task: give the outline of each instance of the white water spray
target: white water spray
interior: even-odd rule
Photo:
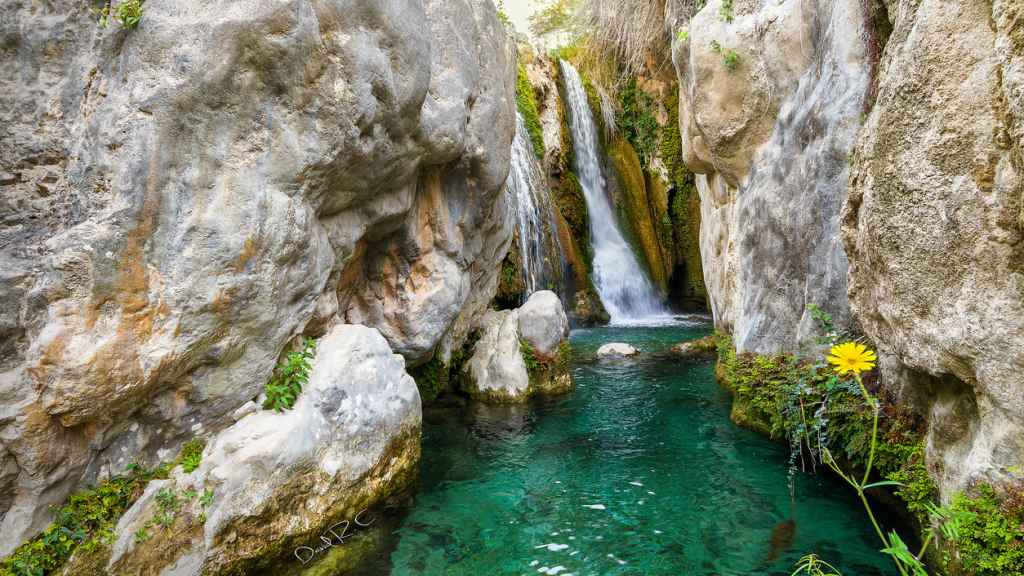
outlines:
[[[542,169],[535,155],[530,137],[522,117],[517,112],[517,129],[511,152],[511,169],[507,183],[514,206],[521,257],[521,265],[525,286],[524,299],[537,290],[547,288],[552,282],[552,275],[544,256],[554,253],[548,245],[550,241],[544,225],[544,218],[541,207],[551,203],[542,201],[540,195],[546,193],[547,187]],[[553,215],[547,214],[548,221],[553,221]]]
[[[629,323],[667,317],[671,314],[664,308],[659,296],[618,227],[606,191],[606,184],[599,161],[599,143],[596,126],[580,76],[571,64],[561,61],[566,91],[566,103],[571,119],[571,128],[575,154],[575,169],[583,190],[589,214],[591,239],[594,254],[592,279],[613,324]]]

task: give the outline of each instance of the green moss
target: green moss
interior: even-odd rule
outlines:
[[[591,247],[590,242],[589,219],[584,193],[581,185],[573,172],[567,171],[562,174],[557,192],[556,203],[560,213],[568,226],[579,247],[584,251],[584,259],[589,269],[591,259],[589,251]]]
[[[510,309],[518,307],[521,303],[526,289],[525,282],[522,271],[522,263],[518,236],[516,236],[508,252],[502,262],[497,293],[494,302],[501,309]]]
[[[656,119],[652,113],[655,104],[654,99],[638,87],[635,79],[631,78],[625,86],[619,91],[620,111],[617,117],[618,132],[626,138],[636,151],[644,165],[648,164],[653,157],[658,141],[659,127]]]
[[[839,378],[823,363],[812,363],[789,355],[767,356],[735,353],[731,339],[719,333],[717,340],[719,359],[716,374],[719,380],[734,396],[733,415],[738,424],[757,430],[776,440],[787,440],[798,449],[816,452],[826,448],[855,467],[864,468],[870,449],[872,412],[863,401],[857,383]],[[878,446],[874,464],[879,476],[908,483],[896,493],[907,503],[908,510],[921,515],[935,498],[937,491],[924,466],[922,421],[904,407],[891,401],[884,401]]]
[[[656,286],[665,294],[668,289],[668,270],[660,250],[658,228],[652,214],[652,202],[648,195],[645,175],[638,155],[628,141],[621,137],[615,139],[608,151],[624,201],[622,205],[624,221],[640,249],[638,254],[647,265],[648,270]]]
[[[531,344],[526,339],[520,339],[519,345],[520,347],[520,352],[530,376],[532,380],[541,368],[541,363],[536,354]]]
[[[434,400],[447,387],[448,381],[448,370],[443,360],[436,354],[430,361],[412,368],[408,372],[413,378],[420,392],[420,396],[424,402],[429,402]]]
[[[1002,497],[990,485],[978,485],[970,495],[961,494],[954,497],[951,507],[957,525],[955,542],[960,566],[964,573],[974,576],[1002,576],[1014,574],[1024,574],[1024,500],[1021,493],[1015,492]]]
[[[522,116],[535,153],[538,158],[543,158],[544,152],[543,132],[539,116],[538,106],[533,88],[528,78],[524,64],[520,63],[518,67],[516,90],[516,96],[517,108]]]

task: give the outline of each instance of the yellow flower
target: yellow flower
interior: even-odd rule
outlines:
[[[833,367],[834,371],[840,374],[854,373],[858,374],[873,369],[877,358],[875,352],[858,343],[848,342],[832,347],[827,360]]]

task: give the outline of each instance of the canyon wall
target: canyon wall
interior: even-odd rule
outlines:
[[[392,349],[414,365],[458,346],[494,297],[499,266],[512,238],[508,206],[503,194],[514,130],[514,50],[490,0],[317,0],[313,2],[246,0],[187,3],[147,0],[139,27],[100,26],[88,3],[60,0],[48,3],[8,1],[1,10],[5,75],[0,80],[0,213],[0,515],[0,555],[43,528],[70,490],[140,463],[173,457],[180,442],[228,427],[233,411],[257,397],[280,357],[300,335],[321,336],[337,323],[362,324],[378,329]]]
[[[1024,156],[1024,4],[1011,0],[962,0],[954,5],[925,0],[894,2],[889,7],[894,27],[879,67],[877,101],[866,120],[853,155],[849,199],[843,213],[843,237],[850,260],[850,301],[861,327],[879,349],[882,372],[928,415],[928,466],[946,495],[980,479],[997,485],[1020,480],[1024,454]]]
[[[713,0],[689,19],[674,20],[674,60],[680,80],[680,127],[685,161],[698,175],[702,215],[701,242],[705,277],[717,327],[732,333],[739,352],[776,353],[812,345],[816,330],[806,306],[815,303],[834,316],[838,330],[866,336],[879,350],[883,381],[928,417],[928,466],[945,498],[977,481],[1018,483],[1024,459],[1024,173],[1024,9],[1019,2],[997,0],[853,2],[786,1],[771,5]]]
[[[701,200],[701,251],[709,297],[717,327],[733,334],[738,350],[765,353],[796,349],[817,333],[807,305],[818,305],[830,312],[840,328],[850,326],[846,289],[847,260],[839,235],[839,211],[847,193],[848,155],[855,141],[870,72],[864,19],[860,1],[844,0],[837,2],[784,2],[763,7],[751,2],[735,2],[731,22],[722,17],[722,3],[714,0],[693,16],[683,34],[675,35],[673,54],[680,82],[680,128],[685,162],[696,173]]]

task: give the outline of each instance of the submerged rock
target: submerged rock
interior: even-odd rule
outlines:
[[[488,311],[480,325],[480,337],[469,360],[464,367],[464,389],[474,399],[499,403],[523,402],[534,394],[556,394],[571,391],[573,383],[568,367],[568,322],[561,302],[553,292],[541,291],[533,294],[521,308],[514,310]]]
[[[608,343],[601,346],[596,353],[598,358],[619,358],[635,356],[639,354],[639,350],[631,345],[624,343]]]
[[[715,357],[717,349],[717,343],[714,336],[709,336],[700,339],[679,343],[673,346],[670,350],[673,355],[685,359],[694,359]]]
[[[193,474],[180,473],[168,480],[153,482],[120,520],[106,572],[115,574],[160,573],[169,569],[176,575],[245,573],[272,560],[289,557],[297,547],[321,545],[320,536],[346,520],[350,531],[357,530],[356,518],[367,525],[375,507],[403,494],[416,477],[420,448],[421,407],[419,393],[400,356],[395,354],[377,330],[361,326],[339,325],[319,342],[309,381],[292,410],[281,413],[264,410],[248,415],[216,436],[205,450],[202,463]],[[146,526],[158,514],[167,514],[168,493],[180,502],[170,530]],[[209,494],[209,503],[203,503],[201,494]]]

